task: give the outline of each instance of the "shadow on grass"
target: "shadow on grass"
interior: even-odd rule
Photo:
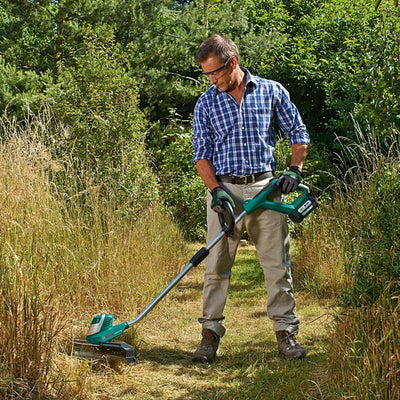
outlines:
[[[268,340],[264,341],[254,341],[249,340],[243,343],[222,345],[220,353],[214,364],[193,364],[191,360],[192,353],[188,351],[157,347],[144,351],[138,356],[138,361],[149,361],[154,363],[154,369],[158,369],[163,366],[169,367],[174,365],[174,373],[177,377],[176,386],[182,394],[174,398],[178,400],[203,399],[224,399],[247,400],[251,399],[284,400],[296,400],[309,398],[307,394],[309,390],[309,377],[324,357],[322,350],[311,352],[307,359],[289,361],[285,360],[277,353],[275,340]]]

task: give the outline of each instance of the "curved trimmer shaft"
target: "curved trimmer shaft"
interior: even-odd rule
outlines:
[[[267,199],[274,190],[276,179],[267,185],[251,200],[246,200],[243,205],[245,210],[232,222],[225,223],[224,219],[220,213],[220,221],[223,228],[220,234],[204,247],[197,252],[192,258],[189,263],[161,293],[134,319],[126,323],[128,327],[138,322],[147,315],[184,276],[189,272],[191,268],[200,264],[209,254],[209,250],[225,236],[231,236],[235,225],[246,215],[260,208],[270,209],[290,215],[295,213],[299,209],[309,198],[309,190],[307,186],[303,185],[299,185],[299,191],[305,196],[302,198],[300,197],[291,204],[277,203]],[[224,202],[225,209],[229,208],[228,214],[233,221],[233,212],[229,202]]]
[[[98,344],[109,341],[120,335],[125,330],[145,317],[170,291],[193,267],[199,265],[208,255],[211,248],[223,238],[226,234],[226,232],[232,229],[232,223],[226,225],[224,230],[208,244],[197,252],[192,258],[189,263],[147,307],[134,319],[130,321],[121,323],[116,325],[112,325],[113,320],[113,316],[108,314],[104,314],[94,317],[88,334],[86,338],[89,343]],[[234,225],[241,220],[247,212],[243,211],[234,221]]]

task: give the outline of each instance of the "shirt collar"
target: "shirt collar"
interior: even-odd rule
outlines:
[[[241,70],[245,73],[246,78],[246,82],[245,86],[252,85],[256,86],[257,84],[255,79],[254,78],[247,69],[241,66],[240,65]],[[213,86],[215,89],[215,96],[222,92],[217,86],[213,85]]]

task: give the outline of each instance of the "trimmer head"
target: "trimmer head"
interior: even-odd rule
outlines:
[[[83,339],[73,339],[73,355],[82,358],[94,360],[119,361],[124,361],[129,364],[135,362],[136,360],[132,346],[131,346],[124,342],[105,342],[98,344],[94,344],[87,341]]]
[[[73,339],[73,355],[82,358],[94,360],[98,360],[117,361],[122,360],[128,363],[132,363],[136,361],[136,358],[132,346],[131,346],[124,342],[111,342],[111,340],[120,335],[130,325],[126,322],[115,325],[113,325],[114,316],[109,314],[101,314],[94,317],[92,320],[86,340],[82,339]]]

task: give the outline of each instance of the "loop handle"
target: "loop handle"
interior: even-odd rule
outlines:
[[[227,237],[231,237],[234,235],[235,219],[232,206],[231,205],[229,201],[223,199],[222,203],[222,207],[224,211],[224,212],[218,214],[219,219],[221,226]]]

